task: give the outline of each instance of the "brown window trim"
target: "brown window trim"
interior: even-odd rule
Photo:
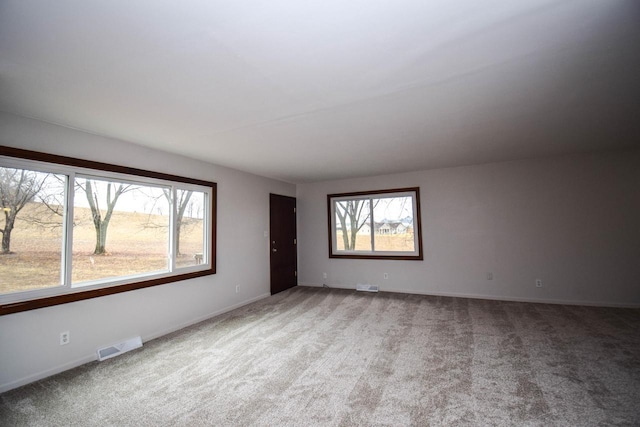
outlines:
[[[211,204],[211,245],[210,249],[211,257],[210,262],[211,268],[206,270],[175,275],[119,285],[115,285],[94,289],[61,294],[53,296],[36,298],[28,300],[0,304],[0,315],[9,314],[78,301],[140,289],[215,274],[216,270],[216,224],[217,184],[212,182],[150,171],[98,162],[50,154],[4,146],[0,146],[0,156],[4,156],[64,165],[75,167],[92,169],[171,181],[210,187],[212,191]]]
[[[364,259],[418,261],[423,260],[423,249],[422,238],[421,219],[420,196],[419,187],[410,187],[408,188],[389,189],[332,194],[327,194],[328,226],[329,258],[344,259]],[[332,211],[331,203],[333,198],[346,197],[354,197],[395,193],[401,192],[415,192],[416,196],[416,218],[414,220],[414,225],[418,233],[418,255],[386,255],[364,254],[337,254],[333,252]]]

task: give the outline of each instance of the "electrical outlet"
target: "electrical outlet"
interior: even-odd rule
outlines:
[[[240,286],[238,284],[235,289],[235,292],[238,293],[239,293]]]
[[[540,279],[536,279],[535,283],[536,287],[542,287],[542,280]]]
[[[327,279],[327,274],[325,271],[323,274],[323,278],[326,279]]]
[[[388,277],[388,273],[385,272],[383,275],[384,279],[388,279],[389,275]]]
[[[487,272],[487,280],[493,280],[493,275],[490,271],[488,274]]]
[[[60,345],[64,345],[69,344],[70,340],[70,331],[60,332]]]

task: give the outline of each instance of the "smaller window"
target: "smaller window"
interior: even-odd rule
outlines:
[[[327,196],[328,202],[329,228],[329,257],[334,258],[390,259],[407,260],[423,260],[420,222],[419,187],[414,188],[382,190],[352,193],[332,194]]]

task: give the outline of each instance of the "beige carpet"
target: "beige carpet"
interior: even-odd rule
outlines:
[[[96,362],[0,395],[0,424],[4,426],[228,426],[387,425],[391,426],[490,425],[573,426],[640,425],[640,310],[516,303],[387,293],[367,294],[350,291],[298,287],[146,344],[144,348],[101,363]]]

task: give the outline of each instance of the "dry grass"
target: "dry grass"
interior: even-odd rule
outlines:
[[[77,283],[92,280],[162,270],[167,268],[167,228],[159,226],[164,219],[159,216],[119,211],[114,213],[108,231],[105,255],[93,255],[95,244],[95,233],[89,209],[76,207],[74,221],[74,248],[72,258],[72,282]],[[27,206],[17,217],[11,240],[11,254],[0,255],[0,293],[60,286],[62,229],[60,218],[43,210],[40,204],[34,203]],[[181,255],[178,259],[178,266],[195,265],[194,254],[202,252],[202,220],[189,220],[190,224],[184,228],[181,234]],[[28,219],[36,216],[50,224],[45,226],[35,224]],[[0,221],[0,228],[4,228],[4,217]],[[50,225],[57,222],[57,226]]]
[[[406,234],[401,234],[375,235],[375,240],[376,250],[383,251],[397,251],[414,252],[414,235],[409,233]],[[371,242],[368,235],[358,235],[356,239],[356,250],[371,251]],[[338,250],[343,250],[344,248],[341,231],[337,231],[336,236]]]

